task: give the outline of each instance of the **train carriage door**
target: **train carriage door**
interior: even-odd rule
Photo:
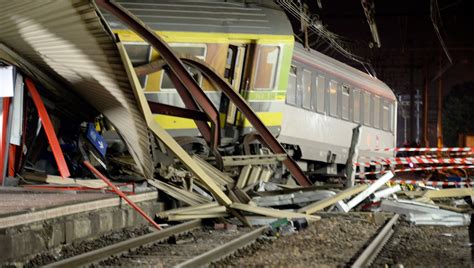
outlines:
[[[246,46],[242,45],[230,44],[228,50],[225,71],[224,76],[227,80],[232,86],[235,91],[239,92],[242,84],[242,80],[244,63],[246,51]],[[227,106],[226,123],[229,124],[234,125],[236,120],[237,114],[237,108],[233,103],[229,103]]]

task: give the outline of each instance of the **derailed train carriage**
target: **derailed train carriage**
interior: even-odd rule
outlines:
[[[368,149],[394,147],[396,143],[396,118],[397,104],[395,96],[389,87],[377,79],[313,50],[308,50],[295,43],[290,22],[283,10],[271,1],[257,1],[253,3],[238,1],[176,1],[128,0],[118,2],[142,20],[170,45],[177,54],[197,57],[210,65],[244,97],[263,122],[309,174],[320,174],[337,175],[345,166],[350,146],[352,129],[358,125],[363,125],[360,146],[360,156],[376,156]],[[201,74],[190,68],[190,72],[219,111],[223,130],[222,145],[240,145],[243,137],[252,132],[251,124]],[[165,71],[160,71],[139,78],[148,100],[180,107],[185,106]],[[124,43],[135,67],[157,60],[159,56],[147,43],[111,16],[105,15],[113,30]],[[175,137],[188,136],[198,136],[199,132],[193,120],[165,115],[157,114],[154,119]],[[390,153],[376,153],[380,156]]]

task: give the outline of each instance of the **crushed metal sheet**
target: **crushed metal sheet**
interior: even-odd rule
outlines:
[[[132,83],[133,91],[140,106],[140,108],[145,117],[147,125],[154,134],[188,169],[190,171],[195,175],[197,180],[204,184],[207,189],[213,194],[219,203],[227,206],[233,202],[229,198],[219,187],[215,182],[191,157],[176,141],[173,137],[160,126],[153,118],[151,111],[133,67],[125,49],[122,43],[118,42],[117,46],[120,52],[123,62],[126,67],[127,75]]]
[[[379,210],[387,212],[392,212],[404,215],[406,220],[417,225],[433,225],[456,226],[464,226],[470,224],[470,214],[464,214],[441,209],[436,205],[429,204],[406,200],[396,200],[383,199]]]
[[[305,218],[308,220],[313,220],[311,221],[319,220],[322,218],[314,215],[310,215],[294,212],[283,210],[277,210],[277,209],[257,207],[245,204],[237,203],[233,203],[229,206],[231,207],[240,210],[256,214],[270,217],[281,218]]]
[[[342,202],[342,200],[346,199],[367,189],[368,185],[366,184],[361,184],[363,185],[359,185],[352,187],[340,192],[333,196],[316,202],[306,206],[298,210],[298,212],[309,214],[313,214],[314,213],[330,206],[337,203],[338,202]]]
[[[82,97],[104,115],[114,125],[125,141],[131,154],[141,173],[148,178],[152,177],[153,167],[147,126],[144,118],[139,109],[111,33],[107,31],[92,1],[87,0],[65,1],[54,1],[50,0],[40,1],[14,1],[0,0],[0,41],[56,80],[63,82],[69,87],[58,90],[72,90]]]
[[[333,196],[336,194],[332,191],[322,190],[316,190],[318,191],[298,192],[288,194],[284,194],[272,196],[262,196],[254,197],[252,200],[259,206],[267,207],[272,206],[295,205],[301,204],[302,205],[313,202],[325,199]]]

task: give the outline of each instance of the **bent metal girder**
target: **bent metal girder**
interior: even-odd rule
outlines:
[[[196,111],[196,113],[201,113],[201,111],[193,98],[191,94],[181,82],[175,73],[174,73],[165,69],[170,79],[175,86],[176,89],[187,109]],[[200,120],[194,120],[194,121],[198,128],[201,134],[205,140],[211,147],[211,151],[216,157],[219,155],[217,149],[218,142],[220,141],[220,137],[216,142],[215,138],[220,136],[219,132],[219,128],[212,130],[217,132],[215,136],[211,137],[212,135],[211,131],[212,131],[207,122]],[[214,137],[214,142],[212,141]]]
[[[187,65],[188,65],[202,73],[216,88],[221,90],[236,106],[244,115],[249,121],[258,133],[258,140],[262,142],[276,154],[288,154],[255,113],[250,107],[242,96],[233,90],[232,86],[230,85],[209,66],[204,62],[195,58],[184,58],[186,57],[180,59]],[[311,182],[292,158],[289,155],[283,162],[292,175],[301,186],[311,186]],[[140,75],[147,75],[161,70],[167,66],[159,59],[152,62],[135,68],[135,70],[139,70]]]
[[[211,151],[218,156],[217,146],[220,142],[220,127],[219,114],[217,110],[201,88],[188,72],[182,63],[167,44],[151,29],[132,14],[118,4],[108,0],[95,0],[96,4],[109,12],[129,27],[159,52],[161,57],[167,64],[170,70],[170,78],[174,80],[173,75],[181,82],[179,84],[174,82],[187,108],[194,110],[198,110],[194,102],[195,99],[199,105],[209,118],[211,125],[211,131],[212,137],[210,140]],[[209,130],[201,123],[197,124],[205,139]],[[188,92],[188,94],[179,91],[181,84]]]
[[[165,68],[166,64],[164,60],[153,61],[153,67],[160,70],[164,69],[167,74],[175,87],[183,102],[186,108],[191,112],[202,113],[197,104],[190,93],[172,71],[170,71],[168,67]],[[205,141],[209,144],[211,144],[211,129],[207,123],[207,115],[205,115],[206,119],[201,120],[193,118],[189,119],[193,119]],[[145,66],[139,66],[134,68],[135,72],[137,76],[141,76],[146,75],[149,67]],[[153,113],[159,113],[158,111]]]
[[[166,62],[170,69],[171,76],[175,75],[181,83],[189,92],[208,116],[211,122],[211,130],[212,134],[211,145],[212,150],[217,153],[216,147],[220,140],[219,128],[219,115],[217,110],[194,79],[190,75],[179,58],[174,54],[169,46],[155,33],[132,14],[117,4],[108,0],[95,0],[98,6],[102,7],[123,22],[159,52],[162,59]],[[270,132],[241,96],[233,90],[231,86],[209,67],[198,61],[189,59],[185,59],[186,63],[201,71],[216,87],[221,89],[246,117],[262,137],[267,146],[275,153],[281,154],[282,153],[287,154],[281,145]],[[283,162],[293,176],[300,185],[305,186],[311,185],[310,181],[292,158],[290,156]]]
[[[239,94],[220,76],[213,69],[203,62],[197,59],[184,58],[180,59],[186,64],[200,71],[214,86],[222,91],[237,107],[249,121],[262,138],[266,146],[270,148],[275,154],[288,154],[285,150],[247,103],[245,99]],[[292,158],[289,155],[283,162],[292,175],[301,186],[310,186],[311,182]]]

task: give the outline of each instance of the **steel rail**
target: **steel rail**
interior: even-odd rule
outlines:
[[[187,90],[189,94],[181,95],[181,97],[186,96],[183,101],[189,100],[188,104],[192,103],[187,97],[191,96],[199,105],[207,115],[211,122],[211,131],[212,135],[210,141],[210,145],[212,153],[217,153],[217,147],[220,142],[220,128],[219,113],[210,100],[194,79],[193,79],[177,56],[173,52],[166,42],[161,39],[152,29],[147,26],[139,19],[119,4],[109,0],[95,0],[95,3],[100,7],[106,10],[130,28],[141,37],[160,53],[161,58],[167,63],[170,69],[170,78],[173,79],[173,75],[175,75],[181,83],[177,86],[181,85]],[[193,109],[196,107],[186,107],[189,109]],[[198,126],[202,124],[203,123],[199,123]]]
[[[234,252],[254,242],[258,238],[264,234],[269,227],[270,226],[263,226],[244,235],[229,242],[211,250],[193,258],[177,265],[174,267],[198,267],[206,265],[225,257]]]
[[[393,229],[399,218],[399,214],[395,214],[388,223],[387,222],[383,228],[359,256],[356,260],[351,267],[368,267],[382,249],[386,243],[394,233]]]
[[[73,257],[49,264],[44,267],[74,267],[87,265],[107,258],[112,256],[146,244],[153,243],[167,238],[174,235],[193,230],[202,226],[201,220],[195,220],[164,229],[138,237],[127,240],[102,248],[81,254]]]

